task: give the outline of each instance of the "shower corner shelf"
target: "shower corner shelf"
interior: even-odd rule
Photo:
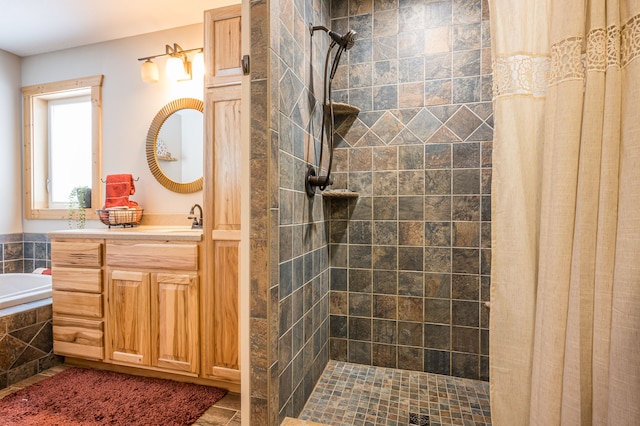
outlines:
[[[346,189],[333,189],[331,190],[326,190],[322,192],[322,196],[324,197],[337,198],[355,198],[359,197],[359,193],[357,192]]]
[[[334,102],[333,105],[333,110],[335,115],[355,115],[359,114],[360,110],[358,107],[348,104],[344,103]]]

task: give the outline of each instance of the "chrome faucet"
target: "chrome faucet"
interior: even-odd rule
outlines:
[[[191,207],[188,218],[193,220],[191,228],[194,229],[201,229],[203,226],[203,213],[202,208],[199,204],[195,204]],[[198,208],[199,212],[199,217],[194,215],[195,213],[195,209]]]

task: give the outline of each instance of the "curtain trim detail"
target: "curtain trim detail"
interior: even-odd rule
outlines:
[[[531,95],[536,97],[545,96],[548,82],[548,78],[550,63],[550,57],[520,54],[507,57],[496,57],[493,63],[493,71],[494,75],[493,82],[494,97],[509,95]]]
[[[621,63],[622,67],[626,66],[629,63],[636,58],[637,58],[640,53],[640,14],[638,14],[625,23],[622,28],[621,35]]]
[[[587,34],[586,41],[580,36],[570,37],[553,44],[549,55],[538,55],[521,53],[510,56],[499,56],[493,59],[493,88],[494,98],[511,95],[527,95],[535,97],[544,97],[548,86],[575,79],[585,80],[586,71],[604,72],[611,67],[623,68],[640,55],[640,13],[627,21],[621,28],[614,25],[604,28],[593,29]]]

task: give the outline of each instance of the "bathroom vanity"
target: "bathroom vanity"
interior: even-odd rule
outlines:
[[[224,315],[237,317],[237,301],[226,301],[230,311],[211,314],[212,309],[225,309],[216,298],[216,289],[206,283],[203,272],[204,258],[202,231],[181,227],[142,226],[137,228],[68,230],[50,233],[53,285],[53,337],[54,353],[68,357],[66,362],[124,371],[133,367],[139,373],[219,385],[232,390],[239,390],[238,348],[236,331],[235,341],[229,342],[230,332],[224,323],[209,320]]]
[[[179,183],[162,174],[159,182],[172,191],[184,193],[203,189],[203,205],[212,207],[203,212],[203,228],[141,226],[132,228],[90,229],[50,232],[53,281],[53,344],[55,353],[66,357],[68,363],[216,385],[235,391],[240,391],[238,297],[240,245],[241,144],[240,121],[243,70],[241,60],[241,8],[239,4],[206,11],[204,17],[205,36],[204,45],[206,69],[202,107],[204,122],[204,165],[202,178],[191,183]],[[147,157],[155,160],[149,163],[152,173],[157,167],[157,131],[153,123],[147,139]],[[193,105],[179,101],[166,115]]]

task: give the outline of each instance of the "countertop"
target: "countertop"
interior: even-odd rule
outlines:
[[[48,233],[49,238],[90,238],[113,239],[158,240],[166,241],[168,240],[201,241],[203,233],[202,229],[194,229],[184,226],[148,226],[144,225],[134,227],[90,228],[52,231]]]

